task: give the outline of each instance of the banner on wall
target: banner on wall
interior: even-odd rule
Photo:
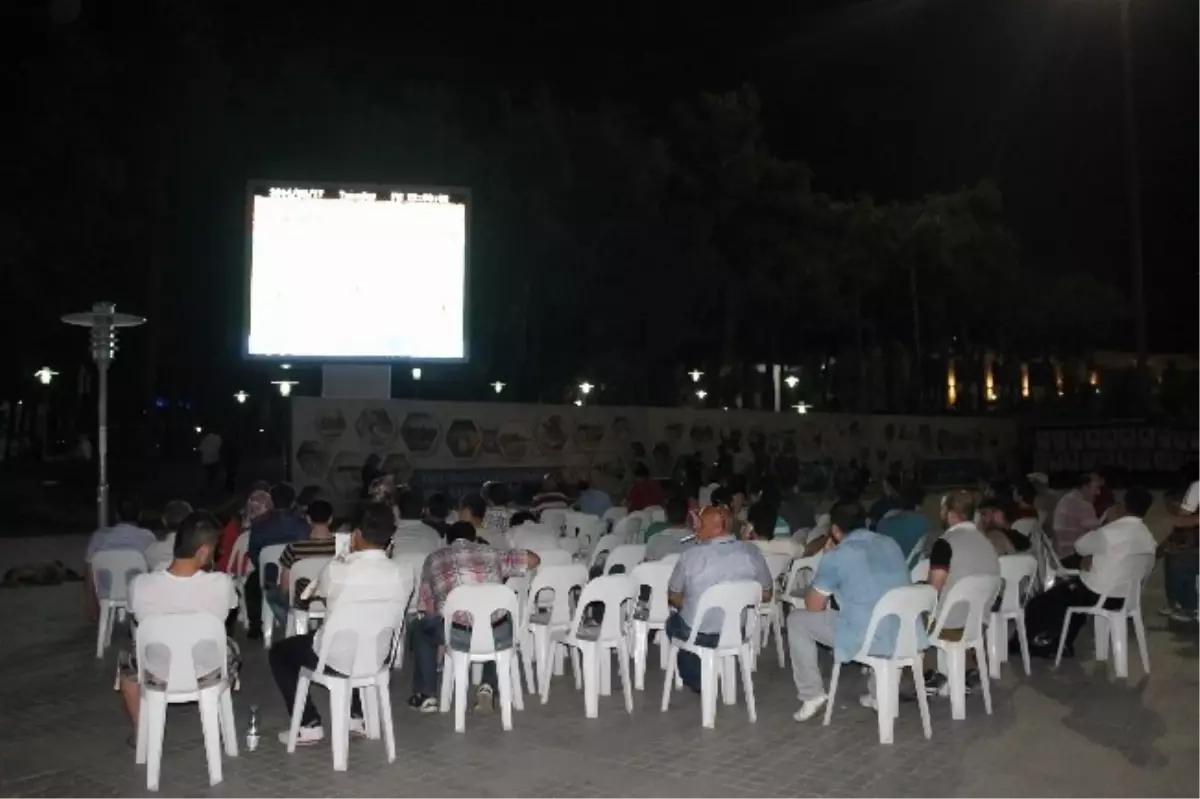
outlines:
[[[1097,426],[1037,430],[1034,434],[1033,470],[1049,474],[1076,473],[1094,470],[1141,474],[1177,473],[1184,465],[1195,461],[1200,444],[1200,433],[1194,428],[1158,426]]]
[[[1011,421],[985,418],[876,416],[844,414],[780,414],[768,412],[622,407],[592,407],[401,400],[357,400],[295,397],[292,401],[292,474],[297,485],[319,485],[339,502],[358,498],[364,462],[372,453],[380,456],[382,469],[402,481],[456,493],[477,488],[485,479],[532,480],[549,470],[560,471],[567,480],[585,479],[601,489],[617,494],[629,483],[635,463],[644,462],[657,477],[676,476],[688,458],[699,456],[706,464],[715,461],[720,445],[749,452],[751,443],[760,443],[773,458],[791,441],[800,460],[821,471],[854,458],[880,476],[895,461],[921,475],[929,462],[945,459],[969,459],[994,466],[1013,464],[1016,450],[1016,426]]]

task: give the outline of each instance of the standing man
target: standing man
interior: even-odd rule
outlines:
[[[200,440],[198,448],[202,465],[206,476],[207,487],[210,493],[215,493],[218,486],[218,480],[221,462],[222,437],[213,430],[208,430]]]

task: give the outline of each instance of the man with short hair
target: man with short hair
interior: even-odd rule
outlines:
[[[85,553],[86,566],[84,583],[85,599],[85,610],[88,619],[93,622],[98,620],[99,609],[91,563],[94,556],[99,552],[119,550],[127,550],[136,551],[144,557],[157,540],[154,533],[138,524],[142,508],[140,503],[135,497],[127,496],[119,499],[115,505],[116,524],[98,529],[90,537]]]
[[[612,499],[607,493],[591,486],[586,480],[580,480],[577,485],[578,495],[575,505],[580,512],[603,518],[604,514],[612,507]]]
[[[1032,545],[1028,538],[1014,531],[1011,526],[1016,514],[1016,503],[1007,497],[997,495],[980,503],[979,512],[984,534],[992,544],[999,557],[1029,551]]]
[[[129,587],[129,608],[137,622],[152,616],[202,612],[210,614],[224,625],[228,634],[236,618],[238,599],[232,580],[227,574],[212,571],[221,531],[220,523],[206,511],[194,511],[180,521],[175,535],[173,560],[165,569],[140,575],[132,580]],[[132,724],[136,730],[140,703],[136,650],[132,647],[118,657],[122,696]],[[227,664],[230,682],[236,681],[240,662],[238,646],[229,638],[227,644]],[[201,684],[220,672],[220,662],[198,662]],[[146,667],[145,678],[149,686],[164,687],[168,674],[152,674]],[[197,650],[197,657],[203,657],[203,650]]]
[[[447,521],[451,508],[451,502],[445,493],[439,492],[433,492],[426,501],[422,519],[424,523],[435,530],[443,542],[448,533],[450,525]]]
[[[461,497],[459,511],[459,520],[470,524],[475,529],[479,543],[501,550],[509,549],[510,545],[507,537],[504,533],[487,528],[484,523],[487,508],[486,502],[480,494],[468,494]]]
[[[508,578],[522,576],[539,565],[540,559],[534,552],[521,549],[498,550],[494,547],[481,545],[477,540],[477,526],[463,520],[451,526],[446,546],[431,554],[424,563],[420,578],[418,608],[422,616],[411,623],[414,658],[413,693],[408,702],[409,706],[425,714],[438,711],[437,670],[438,647],[445,644],[442,610],[448,595],[460,585],[503,584]],[[490,713],[493,709],[493,698],[497,688],[497,675],[494,661],[484,664],[482,681],[476,695],[475,709],[477,713]],[[459,651],[469,651],[472,619],[464,615],[452,619],[450,647]],[[502,612],[490,620],[497,648],[506,649],[512,646],[514,620]]]
[[[976,574],[1000,576],[999,559],[994,546],[973,522],[976,510],[976,503],[973,493],[959,489],[943,497],[940,514],[944,532],[934,543],[931,551],[928,583],[939,592],[941,602],[961,579]],[[960,640],[970,608],[961,603],[949,611],[940,637],[944,640]],[[931,670],[926,677],[926,693],[940,693],[947,684],[946,676]],[[967,687],[978,681],[978,672],[973,666],[973,654],[968,652]]]
[[[317,578],[316,585],[306,592],[309,597],[323,598],[330,617],[343,603],[374,602],[396,602],[399,607],[406,605],[412,590],[410,579],[402,568],[387,556],[386,550],[392,539],[394,520],[391,507],[384,502],[370,502],[365,507],[351,537],[351,553],[330,562]],[[281,692],[289,718],[293,708],[301,668],[313,669],[317,666],[322,630],[312,633],[289,637],[274,643],[269,652],[269,661],[274,679]],[[297,741],[299,745],[315,744],[325,738],[321,718],[310,698],[306,699]],[[352,691],[350,730],[353,735],[365,736],[365,724],[357,691]],[[289,731],[279,732],[279,740],[286,745]]]
[[[643,510],[648,507],[662,506],[665,501],[665,493],[659,483],[651,477],[649,470],[645,463],[639,461],[634,469],[634,481],[629,490],[625,504],[631,513]]]
[[[669,498],[665,507],[666,523],[664,527],[649,535],[646,542],[645,561],[659,561],[668,555],[682,553],[687,545],[684,539],[694,539],[694,535],[688,523],[688,507],[686,499],[679,494]]]
[[[557,481],[552,473],[546,473],[543,478],[541,491],[533,497],[530,510],[539,517],[544,510],[551,509],[569,509],[569,498],[559,489]]]
[[[762,586],[762,601],[768,601],[772,595],[773,585],[769,569],[763,556],[753,544],[736,539],[729,531],[728,509],[712,506],[701,510],[696,545],[682,550],[668,581],[668,604],[676,611],[669,616],[665,628],[667,635],[682,641],[688,641],[693,627],[697,629],[696,645],[714,648],[717,644],[722,622],[718,614],[709,614],[700,620],[695,617],[701,597],[708,588],[722,583],[753,580]],[[699,694],[701,670],[699,658],[692,653],[679,651],[677,661],[679,678],[693,691]]]
[[[423,521],[425,507],[420,493],[412,489],[406,489],[400,494],[397,506],[400,514],[400,520],[396,527],[393,539],[393,554],[427,554],[435,551],[443,545],[443,540],[438,531]]]
[[[484,516],[484,527],[503,533],[507,532],[512,514],[512,510],[508,507],[509,499],[508,487],[506,483],[497,481],[484,483],[482,494],[486,502],[487,506]]]
[[[296,492],[286,481],[274,484],[270,491],[272,509],[252,522],[250,526],[247,550],[248,559],[257,571],[259,567],[259,557],[263,548],[278,544],[287,544],[306,539],[309,533],[309,525],[303,516],[298,513],[295,507]],[[249,608],[259,607],[262,600],[262,587],[258,578],[253,576],[245,584],[246,601]],[[261,614],[251,612],[249,616],[248,639],[259,640],[262,636],[262,623]]]
[[[1075,489],[1064,494],[1055,507],[1053,515],[1054,544],[1062,565],[1068,568],[1078,568],[1082,557],[1075,551],[1074,542],[1087,533],[1100,527],[1102,523],[1095,510],[1095,501],[1101,494],[1105,479],[1097,472],[1088,472],[1081,475]]]
[[[336,554],[336,541],[330,526],[333,515],[332,505],[327,501],[318,499],[309,502],[305,516],[310,527],[309,538],[286,545],[279,559],[279,583],[268,591],[267,600],[280,626],[285,627],[289,604],[292,593],[290,589],[291,580],[290,569],[299,561],[312,558],[333,558]],[[297,591],[302,591],[304,586],[297,586]]]
[[[182,521],[193,511],[192,506],[185,501],[176,499],[168,502],[164,508],[161,518],[161,533],[155,533],[156,541],[145,552],[148,569],[154,571],[169,566],[174,558],[174,544],[177,530]]]
[[[877,532],[896,541],[909,564],[914,565],[920,558],[930,527],[929,518],[919,510],[924,500],[924,492],[919,486],[908,485],[901,488],[899,510],[880,519],[875,528]]]
[[[805,609],[794,609],[787,618],[788,640],[792,663],[793,678],[801,705],[793,717],[798,722],[808,721],[823,708],[827,699],[818,659],[818,645],[833,648],[835,661],[847,663],[861,650],[875,606],[888,591],[911,582],[904,554],[893,539],[867,529],[867,516],[857,502],[839,502],[830,511],[831,522],[824,553],[805,597]],[[889,657],[894,649],[899,629],[894,619],[879,624],[868,651],[874,656]],[[870,691],[859,700],[863,705],[875,708],[873,676],[868,685]],[[830,606],[831,597],[837,602],[837,610]]]
[[[506,536],[512,549],[538,551],[560,549],[559,537],[554,530],[536,521],[531,513],[524,511],[519,511],[513,514]]]
[[[1031,654],[1047,658],[1056,657],[1059,637],[1068,608],[1094,606],[1103,594],[1109,595],[1104,608],[1114,611],[1123,607],[1126,598],[1123,592],[1115,591],[1120,575],[1116,567],[1127,556],[1140,554],[1155,555],[1157,542],[1143,521],[1153,502],[1150,492],[1140,487],[1131,487],[1126,491],[1123,504],[1126,515],[1094,530],[1074,541],[1074,549],[1084,559],[1079,577],[1060,581],[1044,593],[1030,600],[1025,609],[1027,630],[1031,632],[1029,647]],[[1083,614],[1074,614],[1063,647],[1065,656],[1073,656],[1075,639],[1088,618]]]
[[[897,480],[893,475],[889,475],[884,478],[882,485],[883,495],[873,503],[868,514],[868,520],[872,529],[876,529],[880,521],[893,512],[898,512],[903,509],[904,503],[900,494],[900,487],[893,481]]]

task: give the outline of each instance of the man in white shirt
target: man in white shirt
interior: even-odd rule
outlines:
[[[90,538],[85,553],[85,561],[88,565],[85,574],[84,584],[86,613],[89,621],[97,621],[99,612],[94,577],[91,567],[92,559],[98,552],[120,550],[132,550],[146,556],[147,552],[157,541],[155,535],[149,530],[139,526],[138,521],[141,511],[141,504],[134,497],[122,497],[116,504],[116,523],[111,526],[97,529]]]
[[[176,533],[182,521],[194,511],[192,507],[186,500],[170,500],[165,507],[161,519],[163,533],[155,533],[156,541],[144,552],[148,569],[152,571],[163,569],[169,566],[174,558],[174,543],[176,539]]]
[[[512,515],[510,526],[507,533],[511,548],[521,550],[540,551],[560,549],[559,539],[554,530],[537,522],[533,514],[527,511],[519,511]]]
[[[239,601],[231,578],[225,573],[212,571],[216,551],[221,535],[221,525],[210,513],[199,511],[188,514],[179,524],[175,536],[175,557],[165,569],[140,575],[134,578],[129,587],[129,608],[138,623],[151,616],[204,612],[211,614],[225,625],[227,632],[235,620]],[[138,668],[135,654],[132,648],[120,654],[118,661],[123,699],[133,727],[137,727],[139,704]],[[231,640],[227,640],[227,665],[231,682],[236,679],[240,661],[239,647]],[[147,663],[145,678],[149,684],[161,684],[167,676],[153,674]],[[203,665],[201,670],[207,673],[220,670],[220,662]]]
[[[398,506],[401,518],[396,526],[392,545],[394,554],[428,554],[444,546],[442,534],[422,520],[425,510],[423,500],[419,493],[411,489],[405,491],[400,498]]]
[[[205,472],[209,490],[215,490],[217,483],[221,459],[222,437],[217,433],[211,430],[204,434],[198,446],[201,462]]]
[[[324,597],[328,616],[344,603],[393,601],[406,604],[413,588],[413,577],[387,556],[386,550],[393,537],[394,521],[391,507],[384,502],[371,502],[364,508],[361,520],[352,533],[351,554],[333,561],[321,572],[307,596]],[[286,638],[270,647],[269,661],[274,679],[282,694],[286,711],[290,718],[301,668],[316,668],[321,641],[321,631]],[[298,738],[299,745],[316,744],[325,737],[321,719],[310,698],[305,703]],[[350,733],[360,736],[366,734],[359,694],[355,690],[351,705]],[[278,739],[286,745],[289,731],[283,730]]]
[[[1058,638],[1068,608],[1094,606],[1107,593],[1106,609],[1117,610],[1123,606],[1125,599],[1124,591],[1116,590],[1121,577],[1120,564],[1127,556],[1143,554],[1153,556],[1158,544],[1143,521],[1152,503],[1152,496],[1145,488],[1130,487],[1123,498],[1124,516],[1084,535],[1075,541],[1075,551],[1083,557],[1079,579],[1061,581],[1026,605],[1026,628],[1034,634],[1030,641],[1030,652],[1043,657],[1056,657]],[[1073,643],[1088,618],[1083,614],[1074,614],[1064,645],[1064,655],[1073,656]]]
[[[1200,525],[1200,482],[1191,481],[1173,516],[1171,532],[1161,547],[1161,552],[1164,556],[1163,572],[1168,605],[1159,612],[1175,621],[1185,623],[1194,623],[1197,618],[1197,577],[1200,573],[1200,540],[1197,529]],[[1193,468],[1188,466],[1188,474],[1193,473]]]

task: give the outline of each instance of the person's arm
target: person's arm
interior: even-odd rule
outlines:
[[[1088,556],[1095,555],[1100,547],[1101,543],[1100,536],[1096,530],[1092,530],[1077,539],[1074,546],[1076,553],[1082,556]]]
[[[294,551],[292,546],[288,545],[280,556],[279,565],[278,585],[284,591],[288,591],[290,584],[290,568],[296,560]]]
[[[676,562],[670,577],[669,577],[667,589],[668,593],[668,604],[678,610],[682,608],[684,595],[683,595],[685,579],[685,566],[686,558],[682,555]]]
[[[952,559],[952,547],[943,539],[939,538],[934,544],[930,556],[930,566],[927,581],[929,585],[933,587],[940,593],[947,579]]]
[[[762,603],[770,601],[774,594],[774,590],[775,586],[771,576],[770,569],[760,550],[755,545],[753,555],[755,566],[756,578],[763,589],[761,599]]]
[[[840,584],[838,559],[834,550],[827,554],[818,565],[811,584],[805,594],[805,610],[816,612],[823,611],[828,607],[830,598],[835,592]]]

